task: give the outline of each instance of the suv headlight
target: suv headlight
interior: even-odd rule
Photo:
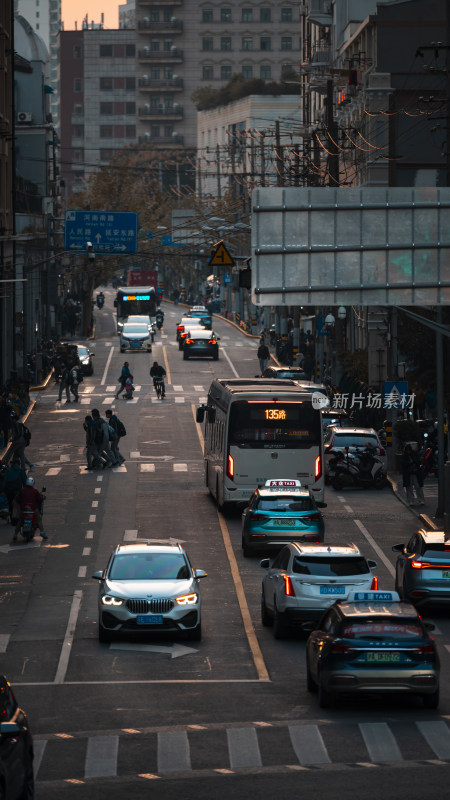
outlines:
[[[101,600],[102,604],[108,606],[120,606],[124,604],[125,600],[122,598],[113,596],[105,595],[101,597]]]
[[[176,602],[181,605],[192,605],[197,603],[198,601],[198,593],[191,593],[189,594],[183,595],[176,598]]]

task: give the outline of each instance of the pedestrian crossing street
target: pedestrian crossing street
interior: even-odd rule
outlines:
[[[293,769],[303,769],[341,765],[368,767],[415,762],[438,764],[450,761],[450,731],[446,717],[436,720],[422,720],[411,722],[310,723],[299,720],[289,724],[264,722],[225,727],[220,725],[191,725],[181,729],[151,731],[135,729],[125,729],[104,735],[80,736],[66,733],[52,734],[49,738],[34,736],[35,760],[34,768],[37,781],[62,780],[85,780],[134,774],[143,777],[162,777],[177,773],[204,770],[228,773],[243,769],[257,769],[284,765]]]
[[[166,396],[164,401],[157,398],[154,390],[153,383],[143,384],[135,384],[135,391],[132,400],[125,400],[123,392],[116,400],[115,394],[121,386],[117,383],[113,385],[86,385],[82,384],[79,388],[79,402],[75,403],[72,396],[70,404],[72,409],[82,406],[88,406],[93,407],[102,405],[117,408],[116,404],[126,405],[135,404],[142,400],[153,404],[170,403],[180,404],[189,403],[206,403],[208,387],[197,384],[187,387],[180,385],[166,383]],[[59,387],[55,386],[54,388],[41,394],[41,402],[52,404],[60,402],[61,411],[66,409],[65,393],[59,402]]]

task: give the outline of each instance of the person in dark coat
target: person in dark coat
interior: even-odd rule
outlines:
[[[420,457],[418,452],[413,450],[410,444],[407,444],[402,455],[402,465],[403,485],[406,490],[407,501],[410,506],[414,505],[414,490],[416,494],[418,505],[425,505],[423,490],[423,475],[420,463]]]
[[[259,360],[261,377],[267,366],[267,362],[270,357],[270,351],[265,343],[264,338],[261,338],[259,348],[258,346],[257,356]]]

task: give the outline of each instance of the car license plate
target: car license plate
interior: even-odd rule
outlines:
[[[275,528],[276,527],[295,527],[296,523],[296,519],[273,519],[272,522]]]
[[[440,576],[444,579],[450,579],[450,571],[447,570],[442,572],[442,576]]]
[[[395,663],[400,662],[402,657],[400,653],[392,652],[366,652],[366,662],[371,663]]]
[[[345,586],[320,586],[320,595],[345,595]]]
[[[139,342],[133,342],[131,346],[136,348],[141,347],[141,343]]]
[[[157,615],[147,614],[145,615],[137,615],[137,625],[159,624],[163,624],[163,615]]]

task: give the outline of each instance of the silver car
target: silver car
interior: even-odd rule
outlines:
[[[198,642],[201,638],[201,600],[198,581],[207,575],[206,571],[193,569],[187,555],[181,545],[157,545],[150,542],[143,544],[118,545],[112,554],[105,570],[96,572],[91,576],[100,582],[98,600],[99,621],[98,636],[100,642],[108,642],[117,633],[135,633],[142,634],[168,632],[185,632],[188,639]]]
[[[418,530],[411,537],[407,543],[394,545],[392,549],[397,553],[395,587],[401,598],[410,602],[418,608],[433,607],[450,608],[450,540],[447,533],[443,531],[434,531]]]
[[[120,352],[122,353],[128,350],[143,350],[149,353],[152,351],[152,337],[147,324],[143,323],[135,323],[125,322],[120,335]]]

